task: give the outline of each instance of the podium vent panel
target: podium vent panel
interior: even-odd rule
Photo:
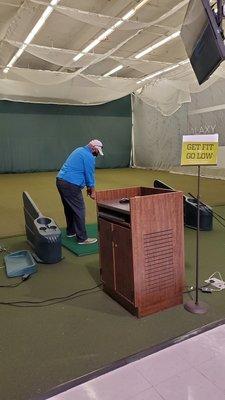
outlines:
[[[161,231],[143,235],[144,259],[144,290],[145,294],[152,294],[166,290],[171,289],[175,289],[176,283],[176,278],[174,266],[173,236],[173,232],[172,228],[167,230]]]

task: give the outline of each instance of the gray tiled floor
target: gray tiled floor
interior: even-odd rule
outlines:
[[[61,394],[51,398],[51,400],[205,400],[209,399],[218,400],[225,400],[225,325],[219,327],[178,344],[128,365],[106,374]]]

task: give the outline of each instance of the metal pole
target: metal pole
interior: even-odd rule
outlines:
[[[197,198],[197,223],[196,242],[196,297],[195,304],[198,305],[199,298],[199,294],[198,290],[199,286],[199,242],[200,224],[200,165],[198,165],[198,179]]]
[[[200,222],[200,165],[198,165],[198,173],[197,194],[197,222],[196,243],[196,279],[195,296],[195,300],[188,301],[184,304],[184,308],[188,311],[195,314],[203,314],[207,312],[207,307],[205,303],[203,302],[199,302],[199,244]]]

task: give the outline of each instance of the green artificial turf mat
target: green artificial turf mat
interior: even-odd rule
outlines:
[[[83,245],[78,244],[76,238],[68,238],[66,234],[66,230],[64,227],[62,230],[61,228],[62,236],[62,245],[72,252],[78,256],[84,256],[92,254],[95,254],[99,252],[99,246],[97,241],[95,244]],[[97,224],[91,224],[86,226],[88,237],[92,238],[96,238],[98,237]]]

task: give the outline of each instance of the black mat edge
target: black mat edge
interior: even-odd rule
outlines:
[[[157,345],[151,347],[129,356],[125,357],[103,367],[77,378],[71,380],[51,389],[46,393],[37,397],[35,397],[31,400],[46,400],[52,397],[60,394],[66,391],[75,387],[98,377],[112,371],[116,369],[127,365],[140,359],[158,352],[164,349],[172,346],[176,344],[184,341],[215,328],[225,324],[225,318],[208,324],[196,329],[186,333],[186,334],[180,336],[161,343]]]

